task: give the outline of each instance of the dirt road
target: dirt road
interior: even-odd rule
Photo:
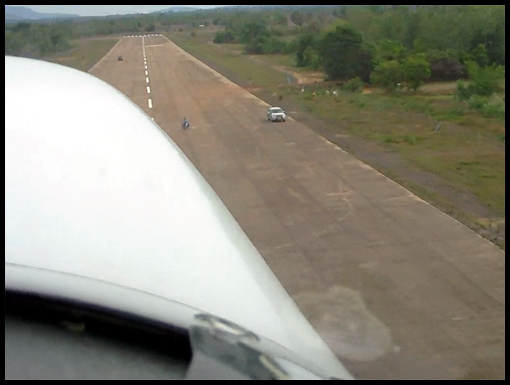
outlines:
[[[266,104],[193,58],[162,36],[125,37],[90,71],[123,92],[155,119],[192,161],[222,199],[306,316],[355,377],[385,379],[505,379],[505,256],[502,250],[316,134],[302,124],[290,119],[285,123],[273,124],[266,121]],[[179,125],[186,116],[193,128],[184,132]]]

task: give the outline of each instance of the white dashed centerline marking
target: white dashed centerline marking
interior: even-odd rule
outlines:
[[[146,54],[144,37],[142,37],[142,48],[143,54],[144,66],[146,78],[146,83],[149,84],[148,70]],[[152,109],[153,107],[152,99],[148,97],[148,105],[149,109]],[[147,86],[146,88],[147,92],[150,96],[151,91],[150,86]],[[155,121],[154,117],[151,117],[152,120]]]

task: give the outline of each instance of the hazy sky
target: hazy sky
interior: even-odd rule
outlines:
[[[156,11],[167,8],[172,7],[176,5],[13,5],[18,6],[27,7],[37,12],[56,13],[66,13],[77,14],[81,16],[100,16],[118,14],[145,13]],[[225,5],[177,5],[180,6],[202,8],[208,8],[221,7]]]

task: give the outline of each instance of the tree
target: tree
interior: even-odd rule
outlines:
[[[321,64],[321,59],[317,51],[312,46],[308,46],[303,53],[303,60],[306,66],[310,67],[311,69],[315,70],[319,69],[319,68]]]
[[[472,58],[479,66],[484,67],[488,65],[489,63],[489,59],[486,48],[484,44],[479,44],[476,48],[471,51],[471,56]]]
[[[505,72],[503,67],[495,65],[483,67],[479,66],[476,62],[471,61],[467,63],[467,65],[470,82],[468,88],[471,93],[477,95],[489,98],[494,94],[503,94],[504,90],[501,85],[501,83],[505,76]]]
[[[302,11],[296,10],[291,13],[291,21],[295,24],[299,26],[301,26],[304,24],[305,20],[305,16]]]
[[[419,36],[421,24],[421,14],[417,12],[413,12],[407,17],[406,29],[404,34],[404,38],[403,45],[408,49],[413,49],[415,40]]]
[[[504,108],[500,105],[493,105],[489,104],[489,99],[492,95],[497,94],[501,97],[504,104],[505,100],[505,90],[501,83],[504,78],[505,74],[503,67],[495,65],[483,67],[479,66],[476,62],[470,60],[467,64],[470,80],[470,84],[466,87],[464,83],[459,82],[455,95],[456,99],[462,101],[467,101],[471,109],[480,110],[487,117],[504,116]]]
[[[12,31],[15,32],[20,32],[23,34],[27,35],[31,29],[31,24],[27,22],[19,22],[13,27]]]
[[[386,39],[381,41],[378,47],[377,51],[378,55],[378,59],[384,61],[393,60],[397,60],[399,61],[403,59],[407,53],[405,47],[401,44],[397,42]]]
[[[274,21],[276,25],[283,26],[287,26],[287,22],[288,23],[286,16],[281,13],[278,13],[274,15]]]
[[[388,91],[394,91],[398,87],[398,83],[402,82],[403,76],[403,68],[400,62],[396,60],[388,60],[390,61],[385,61],[377,65],[371,74],[370,79],[373,84],[381,86]]]
[[[431,73],[430,64],[424,54],[417,54],[417,55],[410,57],[403,61],[402,65],[402,69],[403,81],[405,82],[408,89],[412,89],[415,91],[420,87],[423,82],[429,78]]]
[[[370,48],[364,44],[362,36],[352,28],[343,26],[338,26],[333,32],[329,32],[321,41],[319,45],[319,54],[322,56],[324,69],[329,79],[334,80],[340,79],[347,80],[357,76],[364,81],[368,81],[372,67],[373,67],[372,60],[373,55]]]
[[[372,12],[375,14],[379,15],[383,13],[384,11],[384,10],[383,6],[379,5],[368,5],[367,8]]]
[[[267,28],[265,21],[262,20],[257,22],[251,22],[247,23],[242,27],[241,32],[241,42],[245,43],[249,43],[264,36],[268,36],[271,34]]]
[[[470,108],[481,112],[486,118],[505,118],[505,110],[504,106],[505,100],[505,90],[501,83],[505,76],[505,72],[503,67],[495,65],[483,67],[479,66],[476,62],[472,61],[467,63],[470,80],[470,84],[466,87],[464,83],[459,82],[455,96],[457,100],[463,101],[467,101]],[[497,104],[489,102],[492,95],[497,94],[503,99],[503,103]]]
[[[228,30],[222,31],[218,31],[213,41],[215,44],[228,43],[232,43],[236,41],[236,36],[235,32],[229,29]]]
[[[322,28],[322,24],[320,22],[316,20],[313,20],[309,23],[308,23],[306,27],[304,27],[307,31],[311,33],[318,34],[320,33]]]
[[[313,34],[306,34],[299,37],[298,46],[296,56],[296,65],[299,67],[305,67],[310,64],[307,60],[306,56],[304,54],[306,50],[315,46],[316,42],[315,38]]]

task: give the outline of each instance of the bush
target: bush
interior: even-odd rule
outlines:
[[[296,53],[298,49],[298,39],[293,39],[292,41],[286,44],[285,51],[284,53],[289,54]]]
[[[485,45],[481,44],[479,44],[476,48],[471,51],[471,57],[473,61],[477,63],[480,67],[484,67],[488,65],[489,63],[489,59]]]
[[[408,89],[412,89],[415,91],[420,87],[423,82],[429,78],[431,73],[430,69],[430,65],[425,56],[419,54],[412,57],[405,59],[402,64],[403,67],[402,70],[403,79]]]
[[[343,89],[347,90],[351,92],[355,92],[363,88],[364,86],[364,82],[358,77],[356,77],[351,79],[343,85]]]
[[[260,36],[249,43],[245,45],[245,52],[249,54],[271,54],[284,53],[286,49],[286,43],[277,39],[273,37]]]
[[[237,40],[236,35],[236,34],[233,30],[227,29],[229,30],[221,31],[217,32],[217,33],[213,41],[216,44],[228,43],[232,43],[236,41]]]
[[[470,99],[468,101],[469,107],[472,109],[477,110],[481,110],[488,104],[488,100],[486,97],[478,95],[471,95]]]
[[[314,70],[316,70],[320,68],[321,64],[321,59],[319,54],[314,48],[310,47],[308,47],[303,53],[303,60],[302,64]]]
[[[245,53],[258,55],[259,54],[264,54],[264,44],[266,43],[265,38],[258,38],[247,44],[246,44],[244,49]]]
[[[283,31],[280,29],[275,28],[271,28],[270,31],[270,33],[274,36],[280,37],[283,36]]]
[[[304,34],[298,38],[293,41],[292,45],[295,45],[296,49],[296,65],[299,67],[306,67],[311,64],[309,58],[305,57],[305,52],[309,49],[315,49],[317,44],[315,38],[313,34]]]
[[[455,98],[460,101],[467,101],[471,109],[479,110],[487,117],[504,117],[504,107],[489,104],[489,98],[495,94],[504,95],[504,90],[501,83],[505,75],[503,68],[497,65],[482,67],[477,63],[472,61],[467,63],[470,79],[470,84],[466,87],[463,82],[459,82],[455,94]]]
[[[461,56],[450,51],[444,51],[432,50],[427,53],[427,58],[430,64],[430,81],[454,81],[467,78],[467,68],[459,58]]]
[[[402,65],[396,60],[391,60],[389,61],[383,62],[376,66],[374,70],[371,74],[370,79],[372,83],[383,87],[388,91],[393,91],[397,88],[397,84],[402,80],[403,76],[403,72]]]
[[[492,118],[505,119],[505,106],[502,104],[491,104],[487,103],[481,107],[481,111],[483,116],[487,118]]]
[[[504,79],[505,73],[503,67],[497,66],[496,65],[483,67],[479,66],[476,62],[472,61],[467,63],[469,76],[471,81],[469,88],[473,94],[489,97],[496,93],[502,93],[501,81]]]
[[[464,82],[458,81],[457,85],[457,89],[454,95],[454,99],[461,101],[468,101],[471,96],[471,92],[469,88],[465,86]]]

